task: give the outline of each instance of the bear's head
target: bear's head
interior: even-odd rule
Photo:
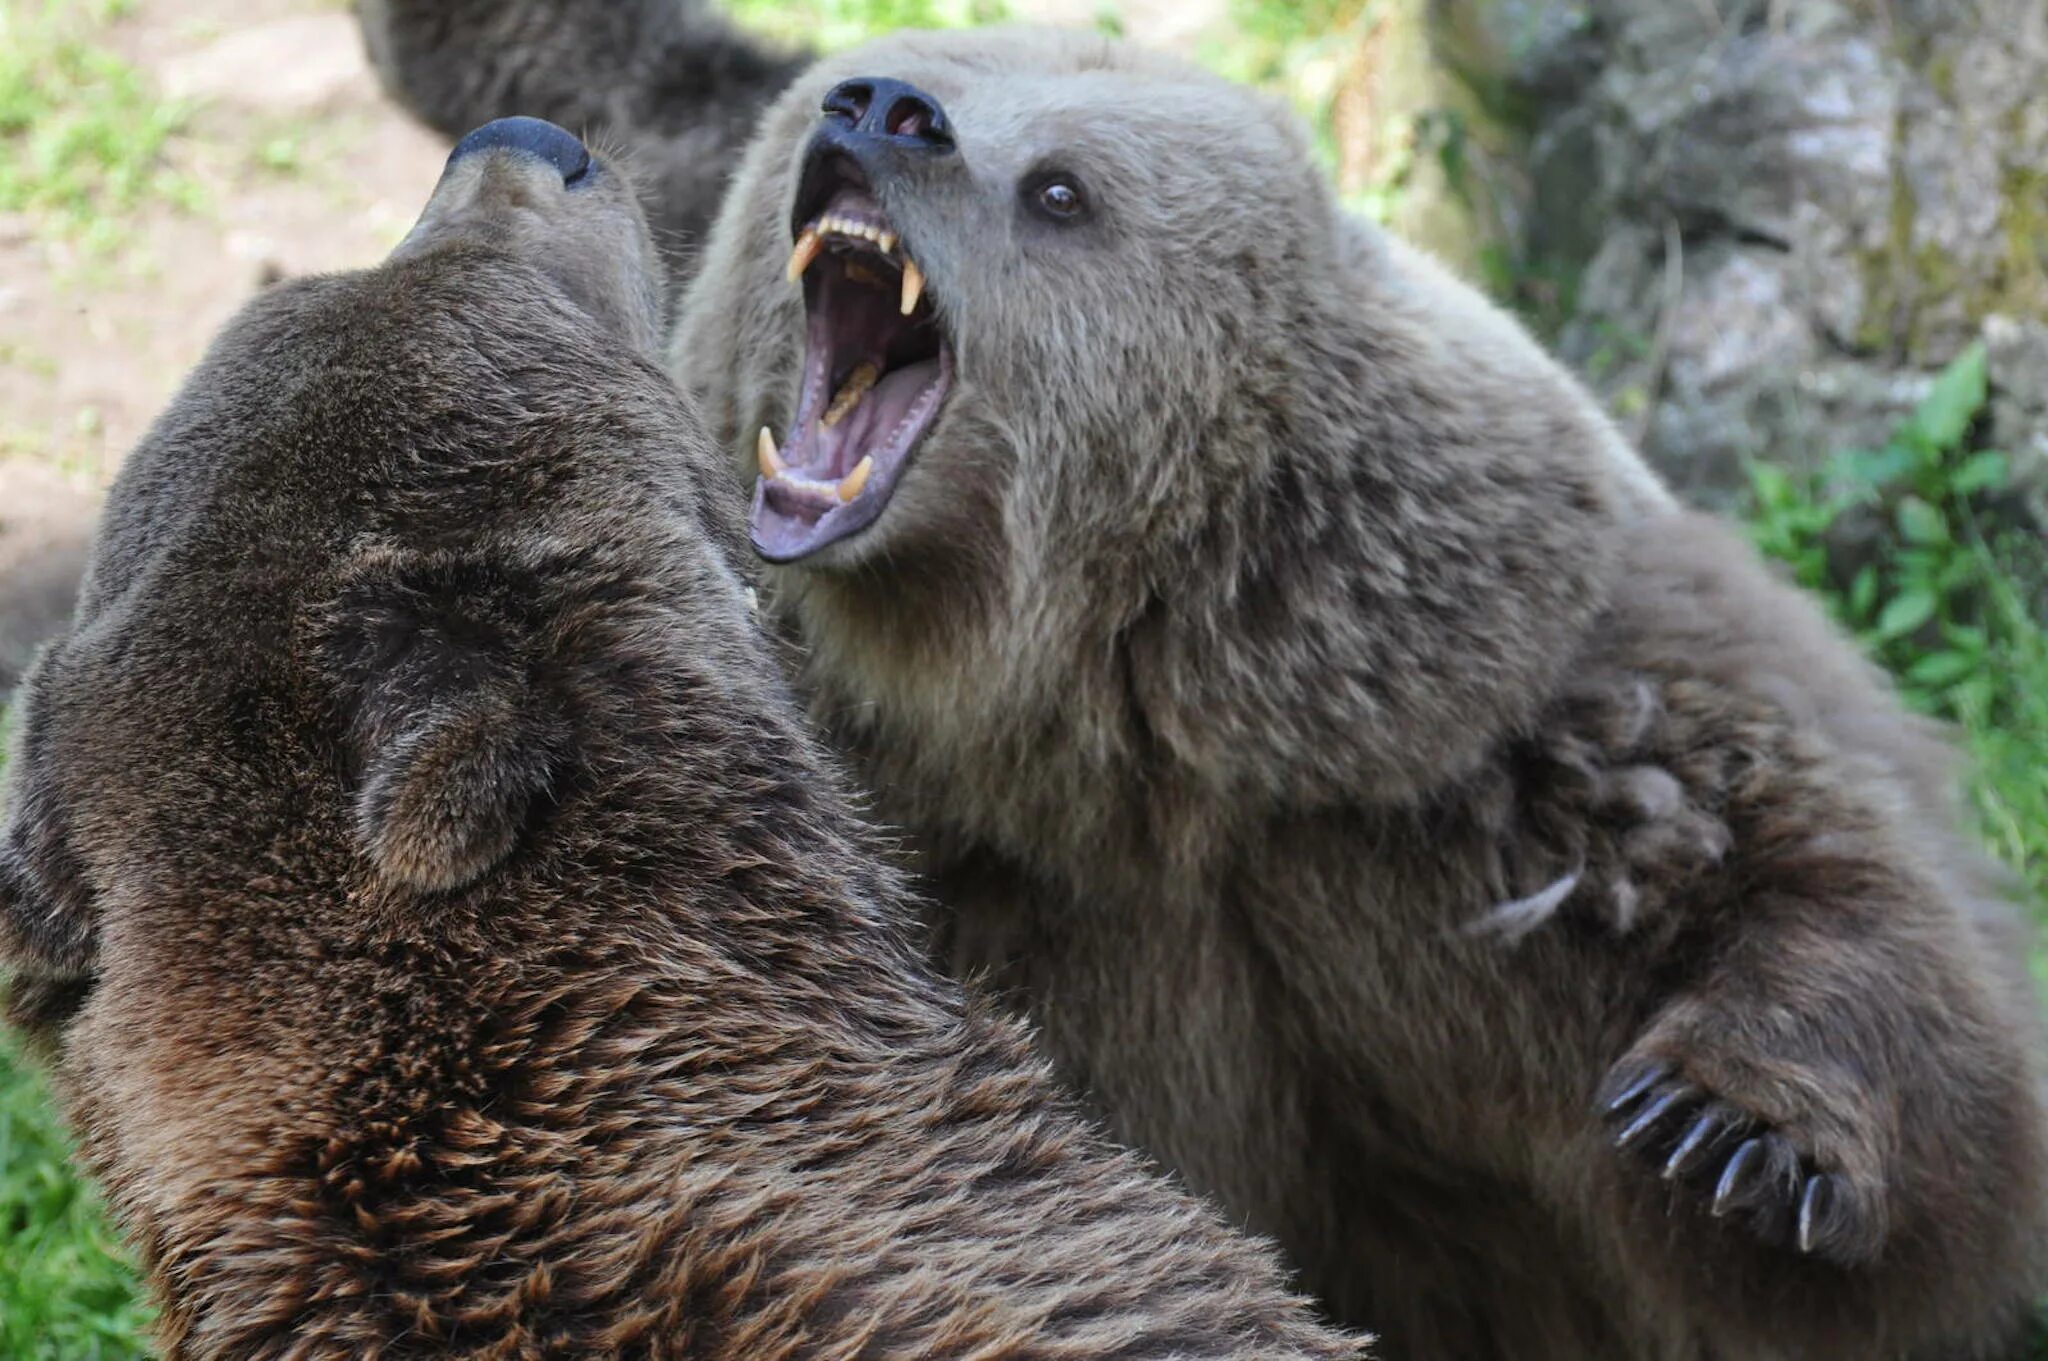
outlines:
[[[1064,743],[1078,761],[1049,802],[1082,796],[1141,747],[1204,784],[1309,800],[1369,791],[1402,798],[1451,778],[1540,703],[1599,608],[1615,522],[1665,501],[1662,490],[1583,394],[1516,325],[1426,258],[1341,210],[1293,117],[1268,98],[1168,58],[1088,34],[1002,29],[898,35],[819,63],[766,114],[685,301],[672,354],[740,467],[778,606],[794,613],[831,721],[907,750],[907,734],[950,747],[934,771],[988,765]]]
[[[60,1021],[90,987],[100,937],[169,902],[270,900],[280,912],[342,911],[348,902],[456,893],[504,859],[562,785],[570,739],[586,717],[580,667],[616,677],[633,653],[598,638],[655,626],[676,601],[703,600],[708,648],[745,621],[743,528],[727,497],[704,495],[715,454],[653,356],[662,313],[653,245],[630,189],[572,137],[550,125],[518,118],[488,125],[458,146],[418,225],[379,268],[276,285],[241,311],[123,467],[106,506],[75,619],[41,654],[18,694],[0,848],[0,958],[15,975],[13,1012],[30,1025]]]

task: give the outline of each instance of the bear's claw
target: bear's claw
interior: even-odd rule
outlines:
[[[1620,1127],[1613,1137],[1615,1146],[1652,1164],[1663,1180],[1696,1189],[1713,1219],[1734,1218],[1765,1243],[1823,1259],[1846,1262],[1866,1257],[1870,1233],[1848,1180],[1838,1174],[1821,1170],[1788,1139],[1759,1117],[1674,1074],[1671,1064],[1658,1060],[1634,1060],[1618,1065],[1602,1086],[1597,1103],[1604,1118]]]

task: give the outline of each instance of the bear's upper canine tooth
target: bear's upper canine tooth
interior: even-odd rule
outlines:
[[[902,316],[910,316],[917,305],[925,286],[925,277],[914,261],[906,259],[902,278],[900,310]]]
[[[821,421],[827,427],[833,427],[856,407],[880,377],[880,368],[872,361],[864,361],[850,375],[830,404]]]
[[[879,247],[885,254],[893,252],[898,238],[894,232],[885,231],[880,234],[878,242]]]
[[[816,259],[822,247],[822,236],[816,226],[805,228],[796,241],[787,265],[786,278],[788,282],[797,282]]]
[[[774,480],[784,477],[789,469],[779,453],[775,440],[768,426],[762,426],[757,439],[757,457],[761,474],[765,479]]]
[[[864,487],[873,470],[873,460],[871,455],[865,455],[859,462],[837,485],[836,493],[839,500],[843,503],[852,501]]]

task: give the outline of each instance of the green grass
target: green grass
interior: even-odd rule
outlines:
[[[68,1142],[56,1121],[44,1082],[12,1045],[0,1039],[0,1357],[39,1361],[93,1361],[144,1356],[148,1311],[140,1304],[137,1277],[91,1189],[73,1174],[67,1161]]]
[[[126,241],[125,219],[144,202],[160,199],[195,207],[197,187],[165,166],[163,150],[187,120],[188,108],[159,97],[147,79],[98,40],[104,28],[126,10],[129,0],[0,0],[0,211],[26,214],[42,233],[72,242],[88,253],[105,254]]]

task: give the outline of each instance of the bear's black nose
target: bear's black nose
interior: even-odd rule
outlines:
[[[932,149],[950,150],[955,143],[944,110],[936,98],[905,82],[886,78],[856,77],[837,84],[824,96],[822,112],[851,124],[853,132],[911,141]]]
[[[578,138],[556,125],[536,118],[519,116],[499,119],[481,126],[464,137],[450,153],[449,162],[451,166],[463,158],[486,150],[499,149],[521,152],[548,162],[560,173],[565,186],[574,185],[585,176],[591,165],[590,152]]]

